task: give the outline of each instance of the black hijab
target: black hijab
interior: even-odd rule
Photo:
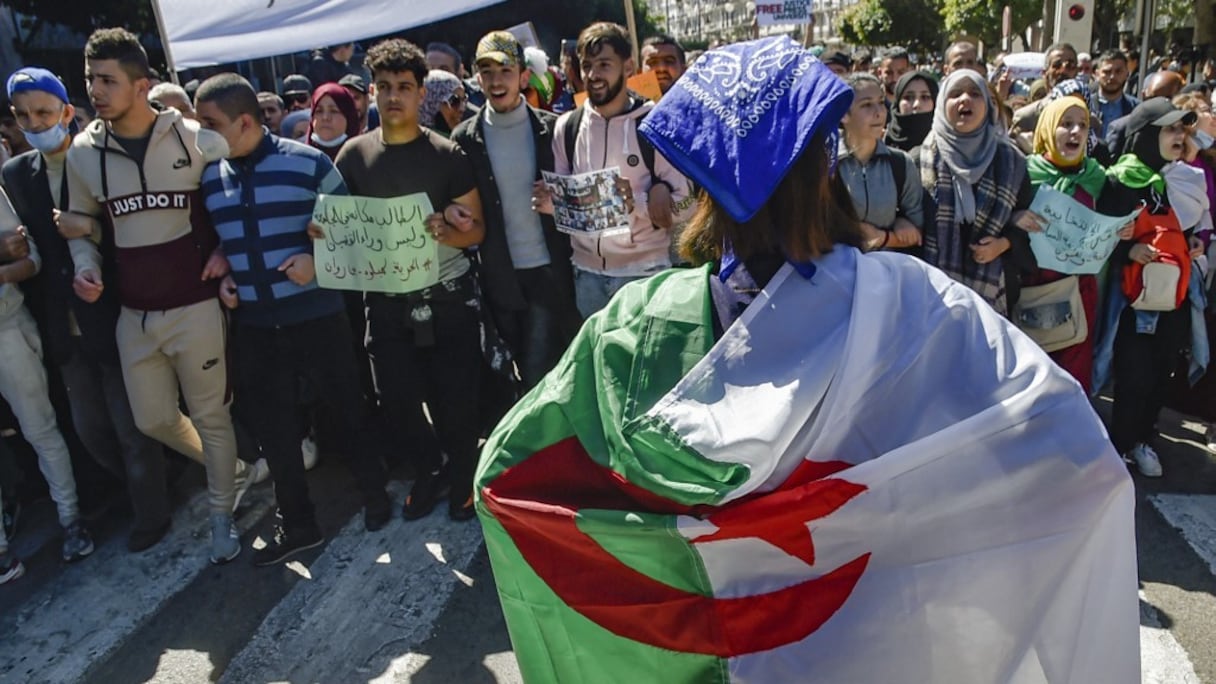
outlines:
[[[938,96],[939,86],[937,80],[929,73],[921,71],[907,73],[899,79],[894,89],[894,96],[891,106],[891,118],[885,138],[886,145],[905,151],[909,151],[921,145],[931,128],[934,112],[907,114],[899,114],[899,102],[905,90],[913,80],[920,79],[926,83],[935,102]]]

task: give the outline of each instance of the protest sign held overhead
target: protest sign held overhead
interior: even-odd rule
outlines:
[[[420,290],[439,282],[439,261],[437,257],[437,244],[425,228],[424,219],[433,211],[426,193],[417,193],[409,196],[387,199],[351,196],[319,195],[312,220],[324,228],[325,239],[314,241],[314,259],[318,284],[324,288],[373,292],[402,293]]]
[[[1067,274],[1095,274],[1100,272],[1119,240],[1118,231],[1134,219],[1138,211],[1123,217],[1112,217],[1094,212],[1065,194],[1043,183],[1039,187],[1029,210],[1046,219],[1047,224],[1042,232],[1030,233],[1031,246],[1040,267]]]
[[[546,171],[542,174],[546,185],[553,196],[554,216],[558,230],[575,235],[594,234],[612,234],[629,232],[629,218],[624,199],[617,189],[620,175],[618,166],[602,170],[571,176],[563,176]]]
[[[784,2],[764,2],[756,4],[756,18],[759,26],[799,24],[808,24],[813,22],[812,12],[813,4],[811,0],[784,0]]]

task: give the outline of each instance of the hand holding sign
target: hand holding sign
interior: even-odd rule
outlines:
[[[1045,220],[1042,231],[1030,233],[1030,242],[1039,267],[1067,274],[1095,274],[1099,272],[1112,252],[1127,224],[1135,218],[1136,213],[1119,217],[1110,217],[1094,212],[1067,195],[1043,183],[1039,187],[1029,210]]]
[[[308,234],[314,238],[314,270],[318,284],[323,288],[394,293],[412,292],[434,285],[439,281],[438,245],[432,234],[440,223],[448,230],[442,214],[435,213],[425,192],[388,199],[367,197],[319,195]]]

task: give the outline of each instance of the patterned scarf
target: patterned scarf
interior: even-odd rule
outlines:
[[[1026,173],[1026,162],[1007,141],[997,141],[995,154],[987,169],[974,186],[976,220],[966,229],[955,212],[956,203],[953,172],[940,153],[935,133],[931,132],[923,143],[920,161],[922,182],[932,197],[937,208],[934,223],[926,227],[924,239],[924,259],[952,278],[976,291],[1001,314],[1007,315],[1006,280],[1001,258],[982,264],[976,262],[969,247],[985,237],[999,237],[1012,214],[1020,184],[1017,180]],[[964,229],[969,231],[967,239],[963,237]]]

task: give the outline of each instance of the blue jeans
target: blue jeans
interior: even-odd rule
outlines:
[[[574,275],[576,302],[580,314],[585,318],[605,307],[615,293],[628,283],[641,279],[647,276],[610,276],[598,274],[583,270],[575,266]]]

